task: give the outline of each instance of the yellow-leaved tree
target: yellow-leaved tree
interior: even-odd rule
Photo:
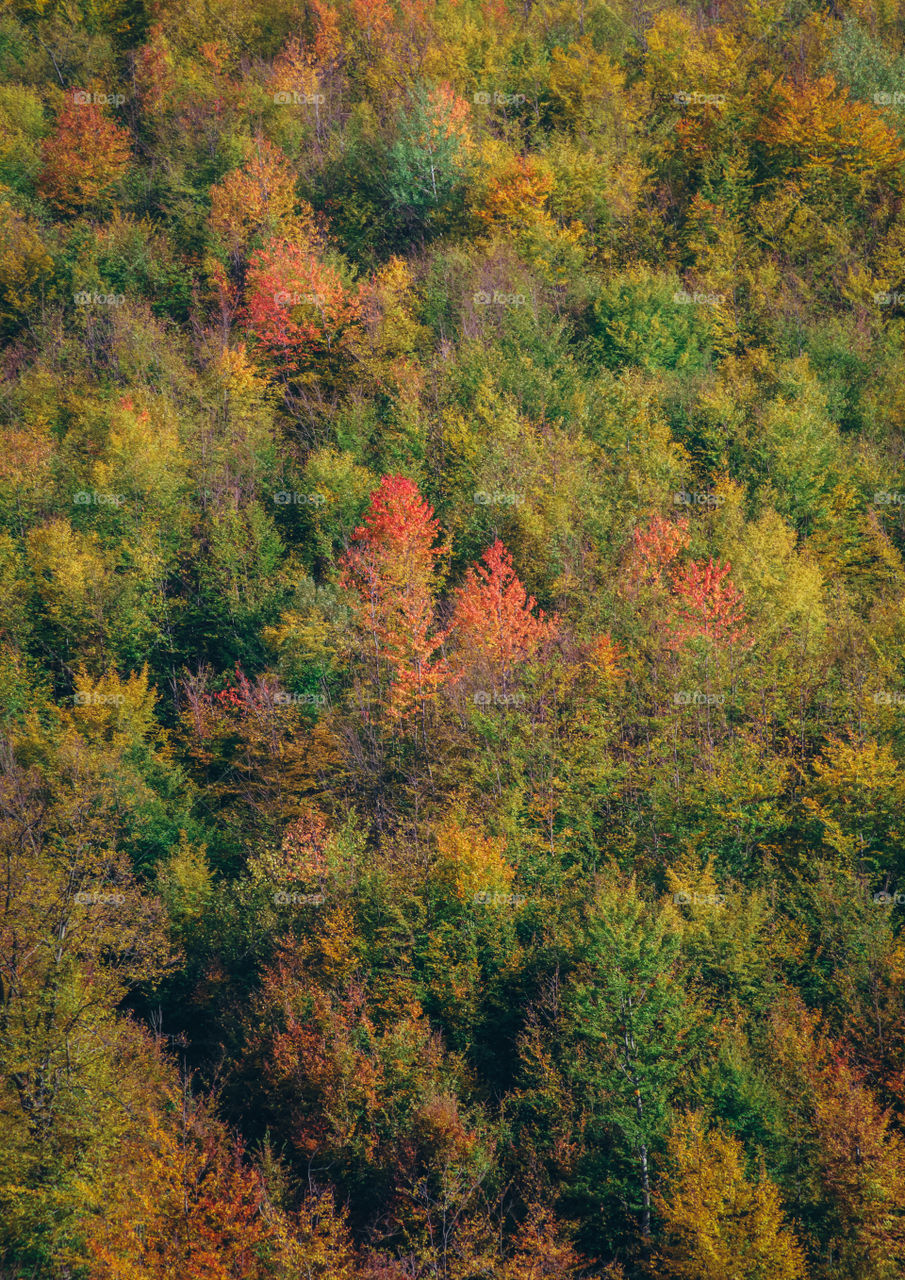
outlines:
[[[665,1188],[654,1197],[663,1225],[665,1238],[655,1262],[656,1275],[671,1280],[795,1280],[805,1280],[803,1252],[785,1221],[779,1192],[762,1167],[755,1181],[748,1176],[743,1148],[737,1140],[715,1128],[708,1128],[702,1114],[693,1111],[677,1119],[667,1142],[670,1169]]]

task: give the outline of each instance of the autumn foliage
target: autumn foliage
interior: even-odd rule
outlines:
[[[243,1162],[241,1151],[229,1142],[226,1133],[187,1098],[171,1097],[174,1115],[149,1115],[146,1130],[120,1154],[131,1175],[122,1188],[122,1199],[97,1216],[88,1245],[95,1275],[113,1280],[147,1276],[163,1279],[176,1274],[213,1280],[262,1274],[259,1261],[261,1244],[270,1235],[264,1212],[265,1192],[260,1174]]]
[[[679,557],[689,544],[688,519],[670,522],[656,515],[645,528],[636,529],[633,533],[632,559],[629,564],[630,582],[636,577],[668,593],[668,644],[677,650],[690,642],[702,640],[718,645],[745,643],[748,637],[742,593],[730,579],[731,566],[709,558],[706,564],[699,561],[680,562]]]
[[[677,646],[692,640],[700,639],[719,644],[740,642],[746,639],[742,594],[730,579],[731,565],[719,563],[710,558],[706,565],[692,562],[676,573],[673,579],[673,588],[677,601],[678,609],[672,632],[672,643]]]
[[[356,593],[355,611],[359,627],[367,638],[366,660],[377,696],[391,719],[406,719],[433,699],[449,675],[448,663],[440,654],[444,634],[437,629],[434,614],[434,597],[440,548],[436,546],[440,525],[413,481],[399,475],[385,477],[371,498],[363,523],[353,532],[351,544],[341,560],[344,584]]]
[[[633,531],[634,553],[642,574],[658,587],[663,581],[665,571],[671,569],[679,554],[688,546],[688,520],[684,519],[674,522],[667,521],[656,514],[646,528],[638,528]]]
[[[779,1280],[804,1280],[804,1256],[784,1218],[779,1195],[763,1169],[753,1182],[746,1175],[739,1142],[707,1127],[700,1114],[690,1113],[679,1120],[671,1133],[668,1149],[673,1164],[664,1192],[657,1198],[667,1240],[657,1273],[686,1280],[709,1280],[714,1275],[736,1276],[754,1280],[769,1276]]]
[[[310,208],[301,207],[295,192],[295,176],[286,157],[265,138],[256,142],[246,163],[228,174],[212,189],[210,225],[233,257],[238,258],[252,246],[260,248],[278,236],[294,236],[305,242],[315,241],[316,233]]]
[[[246,279],[246,313],[252,334],[276,373],[287,380],[310,378],[314,369],[325,364],[332,369],[341,363],[344,346],[359,315],[359,303],[356,294],[345,287],[335,270],[319,258],[310,244],[277,237],[251,256]]]
[[[899,182],[905,155],[901,139],[873,106],[850,100],[847,90],[836,85],[832,76],[825,76],[815,81],[797,84],[785,79],[778,87],[778,100],[763,135],[768,144],[783,156],[805,183],[840,181],[863,194],[880,182]]]
[[[477,565],[468,569],[461,587],[457,589],[450,629],[456,648],[456,662],[460,669],[498,674],[504,685],[510,680],[514,666],[533,657],[544,642],[554,637],[558,625],[556,617],[548,618],[540,610],[535,614],[536,602],[526,591],[513,568],[511,555],[499,539],[486,550]]]
[[[900,1280],[905,1274],[905,70],[901,4],[716,4],[474,0],[9,0],[0,24],[0,1280]]]
[[[130,157],[130,135],[95,102],[81,103],[71,96],[65,102],[57,119],[54,131],[43,143],[43,165],[39,178],[39,191],[60,213],[71,214],[96,208],[108,201],[113,187],[125,173]]]
[[[553,189],[553,176],[534,160],[515,156],[500,172],[493,174],[482,204],[477,215],[489,229],[502,226],[524,230],[539,227],[554,228],[546,208],[546,203]]]

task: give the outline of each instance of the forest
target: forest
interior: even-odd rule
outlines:
[[[902,1280],[905,1259],[905,0],[0,0],[0,1280]]]

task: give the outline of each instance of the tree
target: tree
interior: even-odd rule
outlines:
[[[275,93],[299,94],[306,98],[314,97],[315,119],[320,119],[318,96],[324,76],[325,64],[330,64],[337,52],[338,35],[336,13],[325,5],[315,3],[312,7],[316,24],[320,28],[313,45],[307,45],[295,37],[288,41],[272,64],[267,83],[268,90]]]
[[[405,981],[396,981],[385,1000],[367,975],[369,956],[355,917],[345,902],[318,909],[306,928],[280,946],[275,963],[267,968],[249,1018],[244,1060],[239,1063],[240,1088],[254,1093],[257,1115],[285,1139],[294,1167],[300,1172],[326,1161],[338,1186],[351,1197],[358,1222],[383,1203],[420,1234],[425,1216],[432,1218],[440,1198],[448,1215],[461,1211],[453,1195],[486,1160],[484,1145],[456,1096],[455,1062],[447,1060],[443,1045]]]
[[[119,844],[117,788],[134,780],[128,762],[140,754],[141,724],[115,724],[127,704],[137,720],[149,709],[131,688],[113,706],[85,707],[95,721],[83,737],[71,726],[57,726],[57,741],[42,740],[34,723],[29,744],[0,740],[0,1151],[0,1253],[29,1269],[57,1264],[78,1233],[78,1221],[122,1134],[141,1079],[155,1075],[141,1032],[118,1014],[119,1006],[139,984],[152,987],[173,970],[176,960],[160,902],[144,892]],[[37,751],[44,755],[45,777],[32,761],[24,766],[16,753]]]
[[[905,1263],[905,1142],[888,1109],[882,1107],[864,1081],[862,1074],[848,1062],[844,1046],[832,1048],[822,1063],[813,1063],[814,1119],[819,1145],[820,1174],[823,1190],[837,1214],[840,1228],[835,1245],[850,1274],[858,1280],[884,1280],[895,1275]]]
[[[553,188],[553,175],[534,159],[515,156],[510,159],[499,172],[492,177],[477,216],[488,229],[505,228],[510,233],[514,230],[520,232],[531,230],[554,231],[556,226],[545,207]]]
[[[403,402],[416,403],[423,382],[423,373],[416,353],[427,340],[427,331],[415,318],[419,299],[412,270],[402,258],[393,255],[361,289],[361,327],[351,348],[363,382],[385,394],[389,391]]]
[[[345,364],[346,347],[351,339],[360,311],[358,296],[346,288],[336,270],[318,258],[312,244],[284,238],[274,238],[250,258],[245,287],[245,313],[253,335],[277,373],[285,380],[309,383],[318,377],[328,382],[341,374]]]
[[[715,307],[676,304],[676,292],[682,288],[678,276],[655,272],[643,263],[629,268],[606,281],[593,305],[597,336],[594,344],[606,364],[615,368],[625,365],[639,366],[652,373],[674,370],[687,373],[702,371],[709,365],[715,326]]]
[[[569,1036],[575,1052],[566,1066],[588,1110],[583,1179],[587,1195],[618,1202],[636,1218],[643,1239],[651,1236],[652,1185],[651,1150],[664,1139],[683,1074],[702,1043],[703,1020],[682,980],[681,938],[678,920],[669,904],[656,911],[645,903],[634,884],[611,881],[601,884],[587,921],[580,965],[568,998]]]
[[[822,1244],[836,1273],[857,1280],[894,1280],[905,1265],[905,1142],[890,1109],[882,1105],[853,1061],[848,1044],[827,1034],[818,1015],[807,1011],[795,995],[773,1011],[767,1048],[771,1077],[783,1097],[787,1130],[794,1139],[787,1176],[796,1186],[804,1212],[817,1216]]]
[[[381,709],[392,722],[409,722],[417,712],[424,723],[427,708],[450,677],[448,661],[437,656],[445,635],[435,627],[434,598],[440,549],[434,545],[439,533],[439,523],[414,482],[401,475],[385,476],[375,491],[362,524],[353,533],[351,545],[341,558],[342,584],[354,591],[357,624],[368,645],[361,657],[370,672],[371,693],[363,710],[366,718]]]
[[[805,1273],[803,1252],[785,1222],[779,1192],[762,1167],[756,1181],[752,1182],[746,1174],[743,1148],[737,1140],[715,1128],[708,1129],[700,1113],[689,1112],[678,1118],[669,1135],[667,1146],[669,1170],[664,1189],[655,1194],[655,1201],[666,1242],[657,1250],[656,1274],[674,1280],[714,1280],[716,1276],[743,1280],[803,1280]]]
[[[669,645],[677,650],[692,641],[703,639],[717,645],[748,642],[742,594],[729,577],[731,566],[709,558],[706,564],[700,561],[679,564],[679,555],[689,544],[689,528],[687,519],[670,522],[656,514],[646,528],[634,529],[630,571],[652,587],[669,593],[667,628]]]
[[[905,153],[897,133],[873,106],[850,100],[847,89],[838,86],[831,75],[798,83],[783,79],[778,89],[777,98],[762,129],[762,137],[783,165],[800,179],[806,191],[810,188],[835,201],[840,193],[863,200],[882,183],[899,186]]]
[[[499,678],[502,689],[508,689],[516,665],[534,657],[541,645],[557,633],[558,618],[547,618],[541,610],[535,617],[536,600],[528,594],[513,568],[511,555],[498,538],[484,553],[480,562],[467,570],[463,584],[456,592],[449,634],[456,647],[454,661],[459,670],[468,671],[471,677]]]
[[[265,1190],[260,1173],[243,1162],[241,1148],[231,1143],[222,1125],[216,1122],[203,1104],[192,1097],[187,1081],[181,1089],[171,1083],[163,1098],[145,1109],[145,1126],[124,1145],[119,1164],[88,1227],[87,1250],[96,1280],[168,1280],[177,1275],[193,1280],[261,1280],[272,1273],[265,1265],[264,1250],[273,1233],[265,1213]]]
[[[210,224],[235,263],[240,263],[250,246],[258,248],[278,237],[302,244],[316,242],[316,232],[310,206],[304,206],[297,212],[299,204],[295,189],[295,176],[285,155],[267,139],[259,139],[251,149],[249,157],[244,165],[229,172],[212,190]]]
[[[520,1224],[514,1234],[510,1253],[503,1266],[501,1280],[563,1280],[581,1273],[588,1263],[563,1236],[561,1226],[543,1206],[532,1206],[526,1220]]]
[[[38,192],[64,214],[74,214],[84,210],[96,210],[107,203],[113,187],[124,175],[130,159],[130,141],[128,131],[118,125],[95,103],[79,103],[76,95],[67,99],[57,119],[54,131],[43,143],[43,166],[38,181]]]
[[[347,1221],[348,1214],[336,1205],[333,1191],[316,1186],[296,1211],[285,1215],[272,1214],[272,1230],[275,1240],[274,1252],[281,1267],[277,1274],[286,1280],[353,1280],[357,1272],[353,1247]]]
[[[464,824],[455,816],[437,824],[435,831],[438,855],[435,875],[463,904],[473,901],[476,893],[496,893],[510,888],[513,872],[504,859],[505,842],[503,838],[489,838],[476,828]]]
[[[832,737],[827,740],[820,755],[813,763],[813,774],[802,802],[805,810],[817,821],[823,843],[835,851],[846,864],[869,872],[880,871],[898,876],[903,868],[897,853],[902,844],[902,816],[905,791],[900,765],[889,745],[870,740],[860,741],[852,735],[848,740]]]
[[[0,193],[0,334],[5,338],[11,337],[23,323],[39,315],[42,302],[52,291],[53,263],[43,239],[32,222],[15,209],[12,203]]]
[[[633,557],[641,576],[657,586],[663,585],[665,572],[672,569],[678,556],[689,545],[688,519],[670,522],[655,514],[646,528],[636,528],[633,532]]]
[[[469,124],[470,107],[447,83],[441,83],[433,89],[415,91],[407,108],[400,108],[396,119],[397,137],[388,150],[385,173],[382,178],[390,208],[423,231],[443,213],[453,212],[461,199],[471,162],[472,142]]]
[[[308,772],[313,738],[298,706],[292,703],[273,676],[263,675],[252,681],[237,664],[233,679],[217,693],[210,688],[210,673],[206,670],[184,680],[181,687],[182,723],[186,753],[198,767],[210,797],[218,803],[224,818],[268,835],[308,813],[303,796],[314,780]]]
[[[748,639],[742,595],[729,578],[731,564],[722,564],[711,557],[706,564],[694,561],[674,573],[672,583],[678,606],[677,614],[671,628],[670,642],[676,649],[692,641],[702,639],[718,645],[729,643],[746,643]]]

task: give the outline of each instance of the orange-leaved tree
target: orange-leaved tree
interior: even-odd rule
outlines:
[[[319,259],[312,244],[276,237],[251,256],[246,281],[246,315],[255,338],[277,371],[290,380],[305,381],[337,375],[342,368],[348,337],[359,317],[360,305],[357,293],[347,289],[334,268]]]
[[[415,483],[402,475],[385,476],[374,493],[362,524],[354,531],[350,546],[341,558],[342,584],[354,591],[354,610],[359,628],[366,638],[365,660],[372,673],[374,706],[364,708],[367,717],[380,707],[392,721],[404,721],[419,712],[423,715],[440,687],[451,677],[447,661],[437,655],[445,636],[435,626],[434,606],[437,572],[439,523]]]
[[[702,639],[717,643],[746,643],[747,635],[742,593],[730,579],[731,564],[722,564],[711,557],[706,564],[693,561],[673,575],[673,587],[679,603],[678,613],[671,628],[671,646],[678,647],[691,640]]]
[[[287,158],[280,149],[265,139],[258,139],[250,148],[245,164],[230,171],[211,190],[211,211],[209,224],[235,262],[239,262],[250,247],[279,236],[312,241],[316,235],[311,208],[296,198],[295,175]]]
[[[534,229],[554,230],[555,225],[547,209],[547,203],[553,189],[553,174],[532,158],[513,156],[489,176],[483,199],[476,212],[479,220],[488,230],[502,228],[510,233]]]
[[[544,641],[555,635],[558,628],[558,619],[536,611],[536,599],[529,595],[514,570],[511,556],[501,540],[497,539],[477,564],[467,570],[463,584],[456,592],[451,632],[456,642],[456,663],[459,670],[499,680],[504,687],[510,683],[515,665],[533,657]]]
[[[130,151],[128,131],[118,125],[95,103],[79,103],[74,95],[64,105],[57,119],[55,130],[42,144],[43,164],[38,183],[38,193],[62,212],[69,214],[103,205],[108,199],[115,183],[122,177],[129,163]]]
[[[177,1274],[187,1280],[228,1280],[240,1276],[253,1280],[268,1274],[261,1261],[261,1250],[271,1233],[265,1213],[266,1194],[260,1174],[243,1161],[241,1149],[229,1141],[226,1131],[190,1093],[171,1084],[160,1106],[149,1105],[142,1129],[124,1145],[117,1171],[93,1220],[88,1224],[87,1247],[95,1280],[167,1280]]]
[[[665,622],[669,647],[675,650],[692,641],[705,640],[718,645],[729,643],[749,644],[742,591],[730,579],[731,564],[710,558],[680,563],[679,557],[689,546],[689,528],[687,518],[671,522],[656,514],[646,527],[634,530],[627,586],[631,591],[641,582],[660,594],[666,606]]]
[[[807,188],[819,187],[864,199],[872,190],[900,186],[905,154],[896,131],[872,105],[849,98],[847,88],[837,85],[832,76],[825,76],[815,81],[782,81],[777,90],[777,99],[760,134],[777,160]]]
[[[662,584],[665,571],[673,565],[678,556],[688,545],[688,520],[684,518],[672,523],[656,514],[645,529],[636,529],[633,534],[633,551],[631,568],[640,577],[658,586]]]

